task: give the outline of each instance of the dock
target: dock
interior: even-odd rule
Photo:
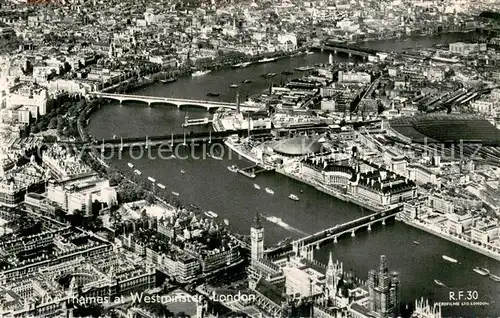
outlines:
[[[273,170],[272,168],[260,167],[259,165],[255,164],[246,168],[238,169],[238,172],[243,175],[250,178],[255,178],[257,174],[265,171],[269,171]]]

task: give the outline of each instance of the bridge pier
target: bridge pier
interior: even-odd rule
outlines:
[[[349,51],[348,57],[351,58],[352,57],[352,53],[350,52]]]
[[[335,48],[334,53],[336,56],[338,53],[338,52]]]
[[[316,246],[316,249],[319,250],[320,248],[320,246],[319,242]]]
[[[351,235],[351,237],[355,237],[355,230],[352,230]]]
[[[368,224],[367,230],[370,231],[371,231],[371,224]]]
[[[387,219],[383,219],[382,221],[382,225],[386,225],[386,224],[385,220]]]
[[[334,243],[338,243],[338,240],[336,235],[334,238]]]

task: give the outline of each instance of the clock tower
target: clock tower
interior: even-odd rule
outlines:
[[[259,215],[257,214],[255,218],[254,223],[251,228],[250,232],[251,238],[251,264],[253,265],[257,261],[263,257],[264,247],[264,229],[261,224]]]

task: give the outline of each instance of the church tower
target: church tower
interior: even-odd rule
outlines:
[[[251,265],[255,264],[259,259],[263,258],[264,246],[264,229],[261,224],[259,215],[257,214],[255,218],[254,223],[251,228],[250,232],[251,238]]]

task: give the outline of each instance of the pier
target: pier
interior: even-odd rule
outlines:
[[[182,125],[182,127],[186,127],[200,125],[205,125],[213,122],[214,121],[208,118],[204,118],[190,119],[187,117],[186,116],[185,121]]]

